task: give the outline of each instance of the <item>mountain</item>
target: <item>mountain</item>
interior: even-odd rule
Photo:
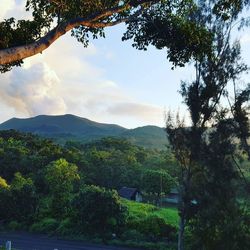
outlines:
[[[139,146],[150,148],[160,149],[164,149],[165,147],[168,143],[166,134],[163,128],[162,128],[155,126],[143,126],[145,127],[140,127],[133,129],[128,130],[122,133],[121,136],[125,138],[132,143],[133,143]]]
[[[51,138],[55,140],[59,143],[64,143],[68,140],[73,140],[80,141],[84,143],[99,139],[105,137],[111,136],[124,138],[137,145],[149,148],[163,149],[167,143],[165,131],[161,128],[156,126],[146,126],[133,129],[129,129],[113,124],[98,123],[87,119],[72,115],[68,114],[64,115],[53,116],[45,115],[40,115],[35,117],[23,119],[17,118],[13,118],[1,124],[0,125],[0,130],[4,130],[13,129],[24,132],[30,132],[45,137]]]

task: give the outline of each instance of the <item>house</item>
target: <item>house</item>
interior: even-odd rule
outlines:
[[[140,202],[142,201],[142,195],[140,191],[136,188],[122,187],[118,192],[119,196],[126,199],[135,201]]]
[[[179,197],[179,193],[177,189],[176,188],[172,188],[174,189],[171,189],[170,193],[165,197],[163,199],[164,202],[175,204],[178,204]]]

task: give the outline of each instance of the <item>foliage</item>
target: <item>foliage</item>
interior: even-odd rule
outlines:
[[[30,178],[23,177],[20,173],[16,173],[14,178],[9,188],[0,189],[0,218],[5,221],[11,220],[15,220],[18,222],[25,222],[30,223],[33,219],[37,203],[37,199],[33,182]]]
[[[126,208],[122,204],[116,191],[111,190],[107,190],[96,186],[84,186],[79,193],[75,198],[73,202],[73,207],[75,210],[75,221],[78,225],[80,231],[87,234],[96,233],[105,234],[118,232],[124,226],[126,219]]]
[[[166,171],[162,170],[148,170],[144,172],[142,178],[142,186],[144,191],[158,194],[158,196],[162,193],[169,193],[171,188],[174,184],[174,180]]]
[[[195,4],[193,1],[167,1],[163,0],[151,1],[146,0],[138,1],[119,1],[115,0],[109,1],[87,1],[79,0],[78,2],[66,0],[60,1],[38,0],[27,0],[26,5],[26,10],[31,12],[32,16],[30,20],[16,20],[12,17],[0,22],[0,32],[1,38],[0,49],[4,49],[39,41],[37,45],[44,44],[45,49],[54,41],[54,37],[59,37],[70,30],[72,35],[86,47],[89,42],[89,38],[91,35],[94,39],[105,36],[103,28],[125,22],[128,24],[128,30],[125,34],[123,39],[134,39],[134,46],[140,49],[144,49],[151,44],[159,49],[167,48],[168,59],[176,65],[182,66],[192,57],[197,57],[210,47],[210,39],[201,39],[205,36],[209,38],[210,36],[204,28],[189,19]],[[22,62],[23,57],[18,57],[17,61],[11,60],[9,64],[0,66],[1,73],[9,70],[14,66],[20,66]]]
[[[191,58],[195,58],[205,54],[209,53],[212,34],[208,32],[205,28],[190,20],[192,13],[196,8],[194,2],[190,1],[186,1],[182,6],[173,13],[172,14],[171,5],[162,4],[157,8],[152,8],[143,14],[144,18],[129,23],[128,30],[124,35],[123,40],[134,39],[133,46],[144,51],[149,45],[153,45],[158,49],[168,48],[168,59],[176,65],[183,66]],[[207,37],[206,42],[201,37]]]
[[[10,221],[10,223],[8,223],[7,228],[10,230],[14,231],[21,230],[23,227],[23,225],[22,225],[16,221]]]
[[[5,179],[3,179],[0,175],[0,188],[7,188],[8,186],[8,185]]]
[[[178,214],[176,209],[166,208],[158,208],[152,205],[147,204],[143,204],[125,200],[123,202],[128,208],[129,214],[128,221],[126,226],[127,230],[135,230],[142,235],[145,235],[147,240],[154,240],[162,238],[167,238],[171,241],[174,241],[176,237],[176,233],[178,225]]]
[[[192,235],[192,249],[202,248],[207,249],[247,249],[247,234],[246,227],[248,219],[242,212],[241,206],[238,202],[236,194],[236,183],[243,185],[241,167],[237,163],[238,148],[235,142],[237,137],[241,143],[241,149],[247,153],[249,147],[247,140],[249,133],[249,121],[247,115],[247,103],[249,96],[248,90],[240,90],[238,80],[249,68],[241,61],[239,42],[230,43],[230,35],[236,16],[228,18],[222,15],[219,19],[212,11],[213,1],[200,1],[201,8],[196,14],[197,21],[204,23],[214,34],[212,51],[204,57],[199,58],[195,63],[196,79],[190,83],[183,82],[180,92],[188,109],[191,119],[191,127],[187,129],[177,114],[175,125],[170,113],[167,122],[167,130],[172,148],[179,163],[180,168],[179,183],[180,198],[179,209],[180,216],[179,241],[178,249],[184,249],[184,232],[187,224]],[[241,233],[234,238],[230,236],[234,230]],[[230,83],[233,87],[233,94],[230,88]],[[244,98],[241,97],[241,92]]]
[[[33,224],[30,229],[32,232],[47,233],[55,232],[59,224],[57,220],[53,218],[43,218],[42,220]]]
[[[52,162],[46,167],[45,172],[45,183],[47,184],[51,198],[51,213],[56,217],[62,217],[68,214],[73,191],[74,185],[78,180],[79,182],[80,177],[78,173],[78,169],[76,165],[68,163],[65,159],[59,159],[59,160]]]
[[[42,139],[36,136],[29,134],[24,134],[17,132],[13,130],[7,131],[0,131],[0,175],[9,182],[13,177],[16,172],[20,172],[24,175],[29,174],[36,174],[52,161],[63,157],[65,153],[62,147],[55,144],[50,140]]]

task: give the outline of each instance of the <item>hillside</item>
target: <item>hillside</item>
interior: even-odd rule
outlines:
[[[113,124],[108,124],[100,123],[76,116],[68,114],[66,115],[52,116],[44,115],[23,119],[17,118],[13,118],[1,124],[0,125],[0,130],[5,130],[14,129],[23,132],[30,132],[45,137],[51,138],[62,144],[69,140],[80,141],[84,143],[110,136],[124,138],[137,145],[148,148],[163,149],[167,143],[165,131],[161,128],[156,126],[146,126],[133,129],[129,129]]]
[[[128,130],[127,130],[120,135],[125,138],[132,143],[133,143],[139,146],[150,148],[163,149],[167,143],[168,143],[166,134],[163,128],[162,128],[155,126],[146,126],[142,127],[139,127],[134,129]]]

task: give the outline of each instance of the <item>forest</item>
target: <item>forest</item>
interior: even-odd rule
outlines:
[[[109,137],[89,144],[82,144],[75,142],[68,142],[64,146],[60,146],[49,140],[31,134],[27,134],[10,130],[0,132],[1,144],[0,161],[1,191],[0,200],[1,222],[2,230],[6,227],[13,230],[24,229],[34,232],[57,234],[67,236],[98,237],[106,241],[112,239],[112,234],[116,234],[120,238],[125,240],[146,241],[147,237],[151,241],[167,239],[172,245],[176,239],[178,216],[176,208],[159,208],[154,205],[145,205],[131,201],[126,201],[118,196],[117,190],[124,186],[131,187],[136,187],[145,192],[157,195],[162,189],[167,193],[176,185],[176,162],[171,152],[144,149],[123,140]],[[162,178],[162,187],[158,181]]]
[[[33,135],[12,130],[0,131],[0,177],[0,218],[2,230],[25,230],[29,231],[82,239],[90,241],[101,241],[113,244],[126,244],[130,246],[142,246],[151,249],[176,249],[179,215],[176,207],[165,204],[159,204],[158,195],[168,194],[172,188],[177,186],[178,177],[181,169],[173,153],[168,149],[160,151],[142,148],[134,145],[122,139],[109,137],[87,144],[71,141],[61,146],[48,139]],[[143,204],[121,198],[117,192],[122,187],[137,187],[143,194]],[[249,200],[248,193],[242,186],[242,181],[238,180],[233,186],[243,209],[243,204]],[[248,237],[249,228],[244,220],[239,224],[241,237]],[[248,182],[250,176],[249,163],[246,159],[241,162],[242,167]],[[249,211],[245,210],[244,216],[249,216]],[[192,227],[190,223],[188,230],[190,234]]]

